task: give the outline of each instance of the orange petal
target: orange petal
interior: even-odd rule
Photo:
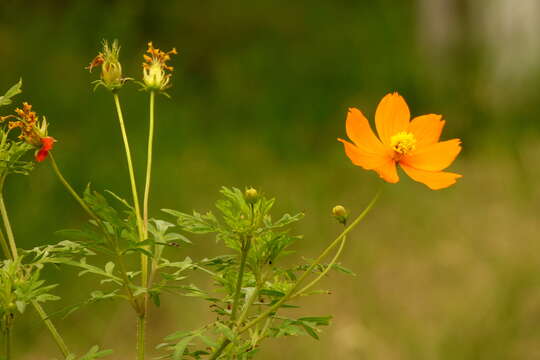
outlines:
[[[417,169],[429,171],[440,171],[448,167],[455,159],[461,150],[461,143],[460,139],[453,139],[447,141],[439,142],[423,147],[420,149],[415,151],[410,155],[404,156],[400,161],[406,164]]]
[[[355,108],[349,108],[349,110],[346,121],[346,129],[348,137],[356,144],[356,146],[368,152],[374,152],[381,153],[386,150],[380,141],[373,132],[366,117],[365,117],[361,111]]]
[[[441,189],[446,188],[456,183],[457,179],[462,177],[462,175],[448,172],[432,171],[426,171],[413,168],[401,163],[402,168],[412,179],[416,181],[424,184],[433,190],[437,190]]]
[[[374,169],[378,174],[381,178],[390,183],[396,183],[400,180],[399,179],[397,172],[395,161],[390,157],[389,156],[383,165],[379,167]]]
[[[382,152],[378,153],[365,151],[364,149],[350,143],[342,139],[338,139],[338,141],[343,142],[346,154],[352,162],[352,163],[365,169],[370,170],[384,166],[389,159],[388,153]]]
[[[417,148],[418,148],[438,142],[443,128],[445,123],[441,115],[431,114],[416,117],[409,123],[408,131],[414,134],[417,142],[416,143]]]
[[[390,138],[394,135],[402,131],[406,131],[408,127],[410,118],[410,111],[404,99],[396,92],[394,93],[388,94],[382,99],[377,108],[375,116],[375,122],[377,131],[382,142],[387,145],[390,145]]]

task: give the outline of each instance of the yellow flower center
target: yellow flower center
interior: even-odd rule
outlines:
[[[391,148],[396,152],[402,155],[405,155],[413,151],[416,147],[416,138],[412,133],[403,131],[396,134],[390,138]]]

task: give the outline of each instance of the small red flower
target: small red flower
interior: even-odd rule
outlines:
[[[57,141],[52,137],[48,136],[46,137],[42,137],[40,140],[42,145],[40,149],[36,152],[35,157],[36,162],[40,162],[44,161],[47,157],[49,153],[49,151],[53,149],[54,143]]]

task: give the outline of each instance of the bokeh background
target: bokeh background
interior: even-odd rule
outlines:
[[[403,93],[414,115],[439,112],[448,121],[443,138],[462,137],[465,150],[451,169],[465,175],[454,188],[434,192],[403,176],[400,184],[387,186],[379,205],[351,237],[342,263],[355,271],[356,277],[333,274],[325,284],[333,294],[304,301],[302,314],[334,314],[333,325],[326,329],[319,342],[307,337],[267,341],[259,359],[372,359],[377,360],[468,359],[540,359],[540,252],[539,231],[540,123],[538,116],[540,68],[540,2],[534,0],[283,1],[279,0],[126,1],[33,1],[1,0],[0,5],[0,91],[24,77],[24,94],[16,100],[26,99],[51,122],[50,133],[59,140],[54,153],[65,174],[78,190],[90,181],[97,189],[110,189],[129,199],[127,171],[111,95],[102,89],[92,93],[90,82],[97,77],[83,69],[97,53],[101,39],[120,38],[125,74],[139,79],[142,54],[149,39],[163,49],[178,47],[170,99],[158,98],[152,215],[161,217],[160,208],[211,210],[221,185],[244,187],[251,184],[278,198],[276,211],[305,211],[307,217],[294,229],[306,237],[296,245],[297,255],[314,256],[340,229],[328,213],[339,202],[355,213],[361,210],[380,184],[378,177],[350,164],[336,138],[343,137],[347,107],[358,106],[372,119],[378,101],[390,90]],[[27,177],[12,177],[5,194],[21,248],[58,241],[54,231],[79,226],[87,219],[61,186],[46,162]],[[57,323],[72,348],[81,354],[94,344],[115,349],[114,359],[133,359],[134,322],[131,310],[124,303],[101,303],[87,307]],[[209,317],[207,305],[190,298],[167,297],[151,317],[151,346],[173,331],[193,328]],[[140,185],[144,174],[147,119],[147,96],[130,84],[121,92]],[[17,323],[14,350],[17,359],[40,360],[59,356],[46,331],[31,311]],[[95,284],[94,278],[79,278],[71,268],[48,271],[50,282],[58,282],[63,302],[46,305],[50,311],[84,300]],[[203,238],[170,254],[174,258],[199,258],[225,250],[211,239]]]

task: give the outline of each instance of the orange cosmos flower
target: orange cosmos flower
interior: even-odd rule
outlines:
[[[404,172],[414,180],[422,183],[434,190],[442,189],[452,185],[463,175],[442,171],[452,163],[461,150],[461,139],[455,139],[444,141],[438,141],[445,123],[441,115],[429,114],[416,117],[410,120],[410,111],[404,99],[397,92],[385,96],[378,105],[375,115],[375,121],[378,137],[373,133],[368,121],[361,111],[350,107],[346,122],[346,133],[353,143],[341,139],[337,139],[344,144],[346,154],[354,164],[368,170],[374,170],[381,178],[390,183],[397,183],[399,178],[395,164],[400,165]]]

